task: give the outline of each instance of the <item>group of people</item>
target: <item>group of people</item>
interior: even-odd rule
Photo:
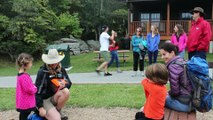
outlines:
[[[60,65],[61,60],[65,57],[64,54],[60,55],[56,49],[50,49],[47,54],[43,54],[42,57],[44,64],[39,70],[36,79],[35,86],[30,76],[27,72],[31,67],[33,63],[33,59],[31,55],[25,53],[21,53],[18,57],[16,61],[16,62],[18,69],[17,81],[16,94],[16,108],[19,113],[20,111],[19,119],[22,120],[27,120],[27,118],[31,113],[33,111],[45,119],[52,120],[67,120],[68,118],[67,116],[62,113],[62,109],[69,98],[70,94],[69,90],[72,84],[64,68]]]
[[[210,24],[204,20],[204,10],[199,7],[195,7],[192,12],[193,22],[187,38],[186,34],[184,33],[181,25],[177,24],[174,29],[175,31],[171,38],[171,42],[165,42],[160,48],[160,53],[166,65],[158,63],[148,66],[145,73],[146,78],[142,80],[141,83],[144,89],[146,100],[144,105],[141,109],[140,112],[136,113],[135,118],[137,120],[164,120],[164,106],[174,110],[182,112],[190,112],[194,110],[191,102],[193,89],[192,84],[188,78],[184,74],[184,68],[183,64],[187,62],[184,58],[184,52],[186,47],[188,51],[188,59],[190,60],[193,56],[197,56],[203,59],[206,59],[206,52],[208,51],[209,43],[212,37],[212,34]],[[170,84],[170,89],[167,93],[166,85],[168,80]],[[147,41],[148,44],[148,38]]]
[[[187,46],[189,58],[196,55],[206,60],[206,54],[210,40],[212,36],[211,30],[208,22],[203,19],[204,12],[202,8],[196,7],[192,12],[194,21],[191,29],[189,32],[188,38],[181,25],[177,24],[174,29],[175,31],[171,38],[171,42],[165,42],[158,50],[160,39],[160,35],[156,26],[154,25],[151,26],[151,32],[147,34],[146,39],[142,34],[142,28],[137,28],[136,35],[132,36],[133,56],[133,69],[135,72],[134,76],[137,75],[138,65],[138,61],[140,67],[141,75],[146,77],[141,83],[145,92],[146,101],[140,112],[136,113],[135,118],[142,120],[150,120],[157,119],[159,120],[164,118],[164,106],[178,111],[189,112],[194,109],[190,106],[190,99],[192,91],[192,86],[188,80],[184,83],[184,67],[174,63],[178,62],[185,63],[184,56],[185,49]],[[59,64],[64,57],[64,54],[59,54],[56,49],[50,49],[47,54],[42,54],[42,60],[45,64],[39,69],[36,80],[35,85],[34,85],[30,76],[27,72],[31,67],[33,63],[33,58],[29,54],[23,53],[18,56],[16,62],[18,69],[16,93],[16,109],[20,113],[19,120],[27,120],[27,116],[33,111],[45,119],[52,120],[66,120],[69,118],[63,114],[62,110],[70,95],[70,90],[72,83],[64,68]],[[100,53],[104,60],[104,62],[95,70],[99,75],[102,68],[104,71],[104,76],[111,76],[107,69],[115,59],[118,72],[120,72],[118,60],[118,53],[117,55],[118,46],[115,40],[116,32],[112,30],[111,36],[107,33],[109,29],[107,26],[102,26],[102,33],[100,36],[100,45],[101,43]],[[148,52],[149,62],[150,66],[148,66],[144,74],[144,59],[147,52]],[[161,56],[167,65],[156,63],[159,49]],[[170,89],[168,93],[165,85],[169,79],[170,85]],[[111,62],[110,60],[109,49],[111,52]]]

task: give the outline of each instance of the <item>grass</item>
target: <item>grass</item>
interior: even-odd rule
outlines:
[[[121,107],[136,108],[140,108],[143,104],[145,100],[144,93],[141,85],[137,84],[109,84],[99,85],[95,84],[91,85],[92,84],[88,85],[73,85],[70,91],[71,91],[71,97],[67,103],[67,106],[86,107],[93,107],[98,108],[103,107],[107,108],[114,107]],[[0,89],[0,97],[1,95],[0,104],[0,111],[12,109],[15,109],[15,89],[13,88],[3,88],[5,89]]]

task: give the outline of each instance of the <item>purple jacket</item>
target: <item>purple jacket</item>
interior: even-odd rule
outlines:
[[[169,76],[170,88],[169,95],[173,97],[188,96],[189,96],[190,93],[191,95],[192,90],[192,86],[190,82],[188,81],[190,80],[186,80],[186,82],[183,81],[185,81],[184,78],[184,69],[183,65],[181,65],[174,62],[183,63],[187,62],[185,60],[178,56],[176,56],[170,60],[167,64],[168,65],[166,65],[169,72]],[[184,88],[184,84],[186,84],[185,86]]]

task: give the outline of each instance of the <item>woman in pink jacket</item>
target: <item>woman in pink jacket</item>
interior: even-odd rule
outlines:
[[[179,56],[183,58],[184,58],[185,54],[185,50],[187,41],[187,36],[183,29],[182,25],[178,24],[176,24],[174,28],[175,33],[172,35],[171,39],[171,43],[172,43],[177,46],[178,46],[179,50]]]

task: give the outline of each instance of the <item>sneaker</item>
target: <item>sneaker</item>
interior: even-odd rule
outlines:
[[[111,76],[113,75],[108,72],[103,74],[105,75],[103,76]]]
[[[98,75],[100,75],[100,70],[96,70],[98,69],[95,70]]]
[[[68,120],[68,116],[66,116],[62,111],[61,113],[61,109],[59,112],[61,117],[61,120]]]
[[[134,74],[130,76],[135,77],[137,76],[137,71],[134,71]]]

